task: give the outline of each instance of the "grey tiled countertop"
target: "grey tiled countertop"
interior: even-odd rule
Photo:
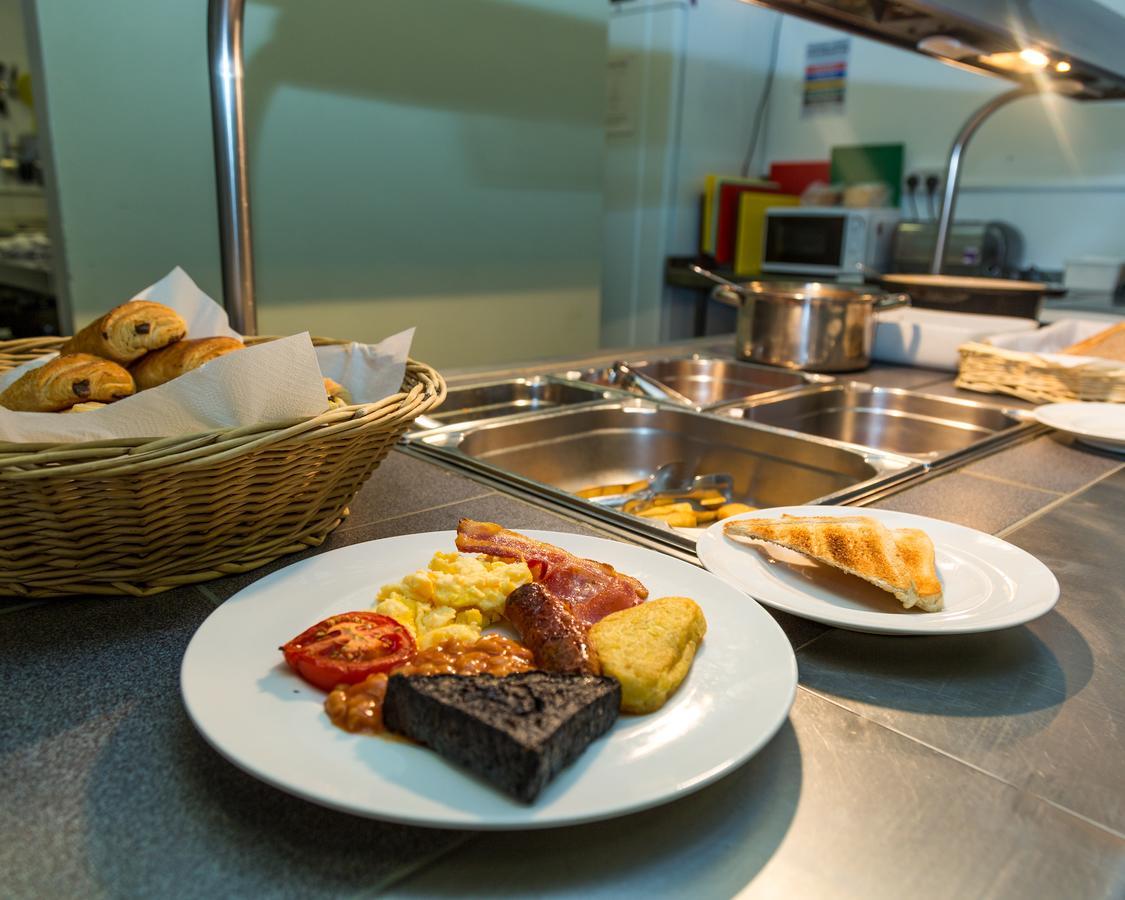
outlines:
[[[879,501],[1002,534],[1049,564],[1063,587],[1057,609],[1032,624],[993,634],[921,639],[870,636],[837,630],[777,614],[797,653],[801,686],[787,725],[745,767],[696,794],[654,810],[609,822],[538,833],[472,834],[397,826],[348,817],[288,796],[240,772],[204,743],[186,717],[179,695],[179,665],[189,638],[208,613],[242,587],[292,561],[151,598],[0,601],[0,867],[3,897],[242,897],[395,896],[704,897],[1120,897],[1125,891],[1125,796],[1120,763],[1125,756],[1125,476],[1119,460],[1045,434]],[[395,450],[356,497],[350,518],[315,553],[386,536],[452,528],[461,514],[520,527],[598,534],[588,525]],[[861,375],[868,382],[952,391],[947,374],[881,367]]]
[[[0,891],[3,898],[80,897],[306,897],[372,894],[466,839],[461,833],[397,826],[347,816],[292,798],[240,772],[208,747],[189,722],[179,696],[179,666],[190,637],[214,607],[254,580],[305,556],[384,536],[454,528],[460,516],[498,520],[515,527],[599,534],[596,530],[393,451],[352,503],[351,514],[321,547],[252,572],[149,598],[80,598],[44,601],[6,600],[0,607]]]

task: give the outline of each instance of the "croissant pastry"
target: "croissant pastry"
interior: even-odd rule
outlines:
[[[14,411],[47,412],[63,411],[86,401],[111,402],[135,393],[134,381],[128,371],[111,361],[89,354],[70,354],[61,356],[37,368],[27,372],[0,394],[0,404]]]
[[[240,340],[229,337],[211,337],[178,341],[168,346],[149,353],[129,367],[139,391],[161,385],[218,357],[245,347]]]
[[[116,307],[74,335],[61,349],[62,354],[90,353],[126,366],[149,351],[160,349],[183,338],[187,331],[186,323],[175,311],[161,304],[145,301],[131,301]]]

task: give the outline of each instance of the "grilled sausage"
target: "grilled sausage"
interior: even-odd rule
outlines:
[[[508,596],[505,615],[520,633],[522,641],[534,654],[538,665],[544,670],[549,672],[598,675],[600,671],[595,652],[587,640],[585,628],[572,612],[567,604],[538,583],[529,583],[518,588]]]

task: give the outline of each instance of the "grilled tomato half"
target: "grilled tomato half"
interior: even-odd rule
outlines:
[[[385,672],[408,661],[416,654],[415,640],[404,626],[388,616],[366,611],[355,611],[332,616],[311,627],[281,647],[286,662],[297,674],[316,687],[329,691],[339,684],[355,684],[376,673]]]

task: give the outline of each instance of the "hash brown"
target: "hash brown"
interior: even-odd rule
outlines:
[[[603,674],[618,679],[622,688],[622,710],[631,713],[650,713],[662,707],[686,676],[706,631],[706,621],[702,611],[694,601],[685,597],[664,597],[610,614],[591,627],[588,636],[600,660]]]

